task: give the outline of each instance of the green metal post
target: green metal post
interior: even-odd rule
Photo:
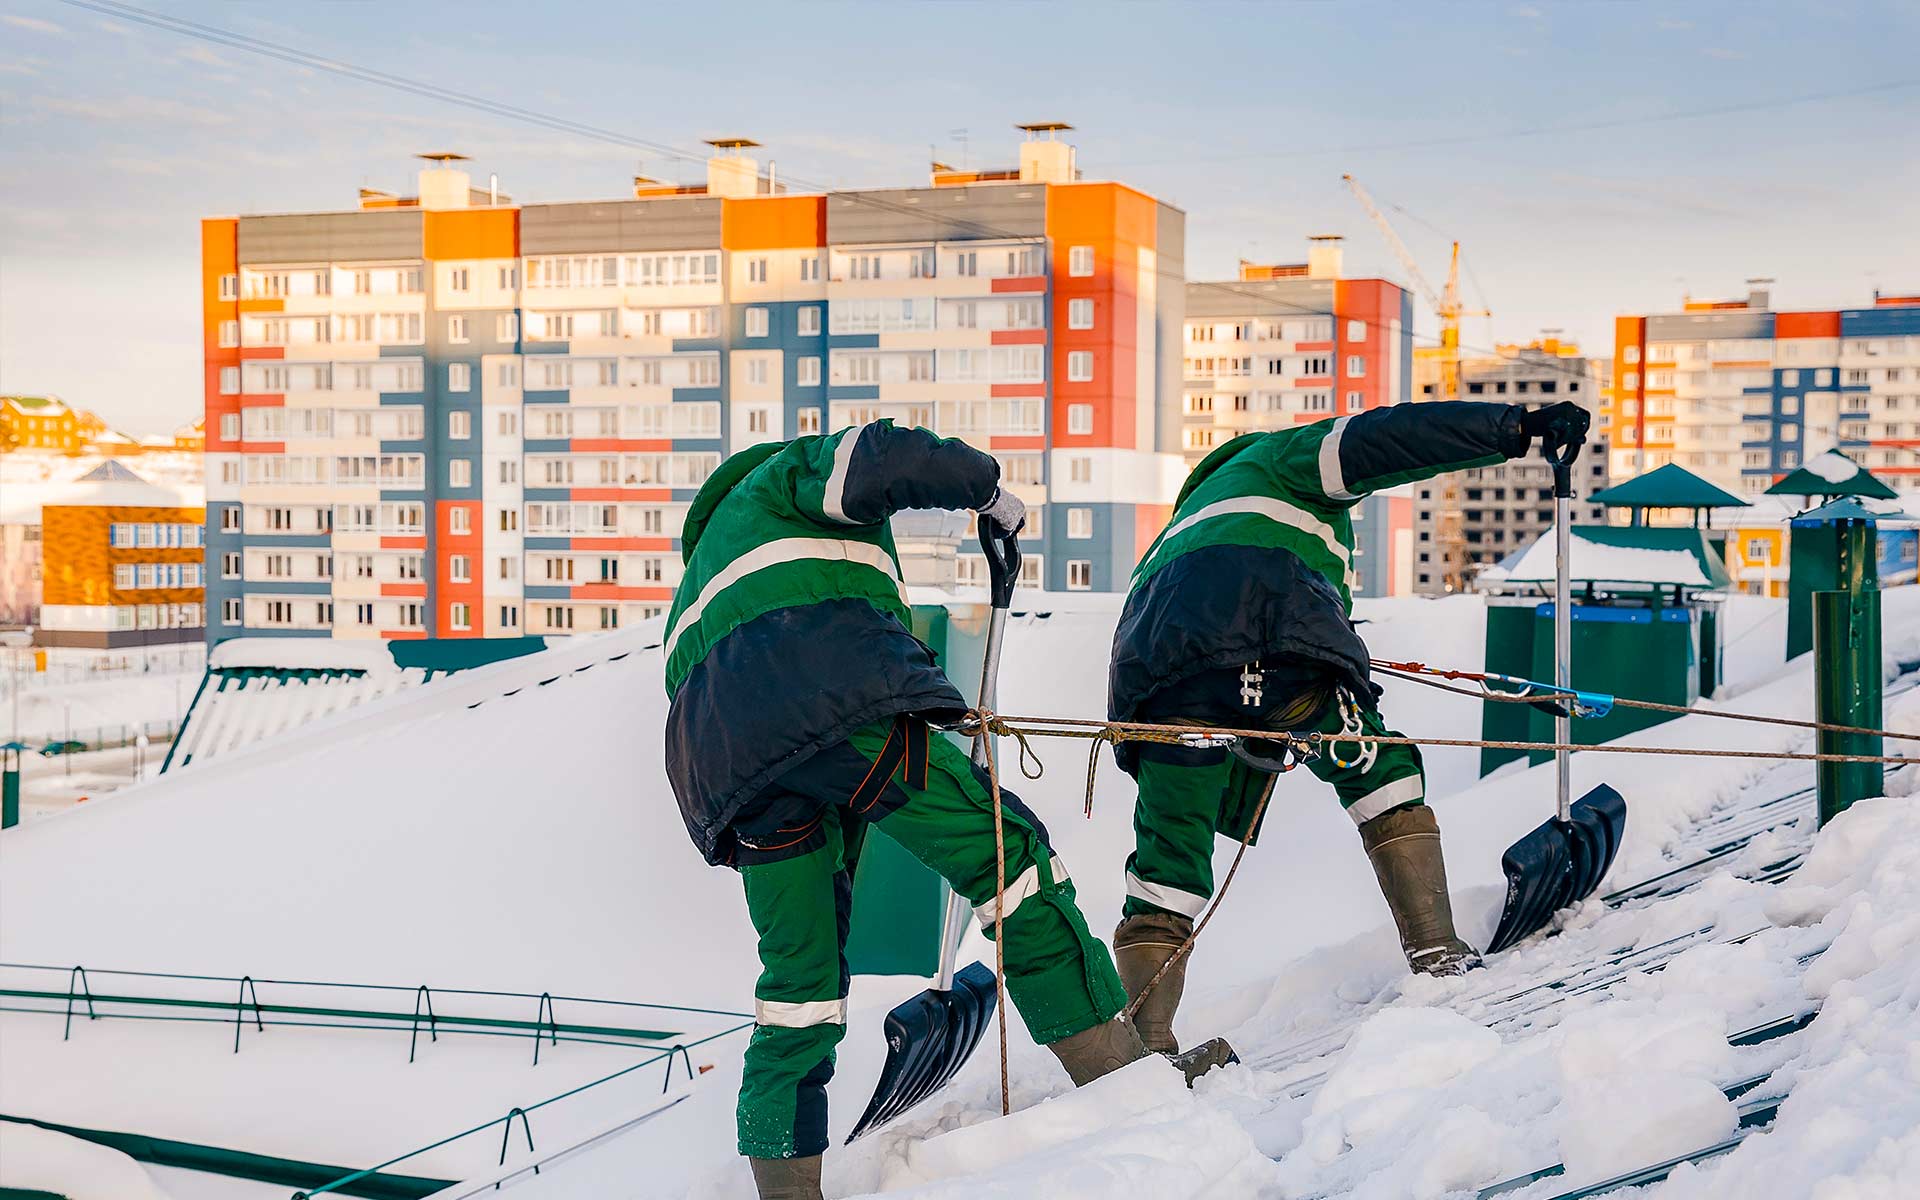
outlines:
[[[1815,592],[1811,598],[1815,665],[1816,719],[1823,723],[1879,728],[1882,724],[1881,633],[1880,601],[1874,561],[1873,528],[1867,521],[1850,519],[1837,522],[1838,574],[1843,590]],[[1858,800],[1884,794],[1884,764],[1821,762],[1817,766],[1819,824],[1823,825]],[[1821,732],[1816,735],[1817,747],[1822,754],[1877,756],[1883,753],[1883,739],[1876,735]]]
[[[20,756],[18,751],[6,750],[4,756],[4,770],[0,772],[0,829],[11,828],[17,825],[20,819]]]

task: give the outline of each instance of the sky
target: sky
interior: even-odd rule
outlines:
[[[1237,260],[1302,261],[1308,234],[1345,234],[1347,275],[1409,278],[1340,178],[1350,171],[1372,191],[1434,285],[1443,284],[1449,240],[1461,241],[1465,299],[1494,313],[1465,323],[1468,352],[1556,330],[1605,355],[1616,313],[1676,310],[1684,297],[1741,297],[1749,276],[1773,277],[1776,308],[1867,306],[1874,291],[1920,291],[1920,59],[1920,7],[1907,3],[1333,3],[1262,4],[728,3],[641,5],[604,0],[270,3],[147,2],[155,11],[615,133],[610,142],[541,127],[196,40],[58,0],[0,0],[0,390],[62,396],[134,434],[168,431],[202,409],[197,222],[207,215],[351,208],[360,185],[411,193],[416,152],[458,150],[520,202],[618,198],[633,174],[698,181],[701,138],[734,135],[756,138],[790,184],[923,186],[929,156],[989,166],[1015,162],[1018,121],[1070,121],[1084,177],[1120,179],[1186,210],[1189,278],[1232,279]],[[1435,334],[1433,313],[1416,299],[1418,334]]]

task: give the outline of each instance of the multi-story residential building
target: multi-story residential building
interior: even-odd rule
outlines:
[[[103,648],[195,641],[204,636],[205,514],[196,488],[169,488],[151,484],[111,461],[70,484],[20,485],[27,502],[16,515],[0,517],[0,536],[16,521],[38,535],[22,541],[38,554],[31,593],[14,596],[11,607],[28,609],[18,619],[39,625],[35,638],[40,645]]]
[[[1031,127],[1016,171],[959,173],[936,165],[930,187],[793,195],[760,170],[742,138],[716,142],[703,188],[636,180],[629,200],[516,206],[440,155],[421,173],[417,198],[364,191],[360,210],[203,221],[210,639],[265,633],[374,637],[550,635],[611,628],[664,610],[681,573],[678,536],[687,502],[725,455],[742,447],[889,417],[967,439],[1000,457],[1003,481],[1030,504],[1026,580],[1053,589],[1116,590],[1161,523],[1179,483],[1177,358],[1182,289],[1182,213],[1123,184],[1081,181],[1071,148],[1052,125]],[[962,582],[981,576],[978,556],[961,555]]]
[[[1836,446],[1878,474],[1900,478],[1920,473],[1920,294],[1875,295],[1872,307],[1812,312],[1776,312],[1771,309],[1770,280],[1755,279],[1744,301],[1686,301],[1680,313],[1618,316],[1609,413],[1614,427],[1613,470],[1616,476],[1632,475],[1673,461],[1736,491],[1758,493],[1813,455]]]
[[[1528,546],[1553,526],[1552,468],[1535,454],[1510,462],[1458,472],[1414,485],[1415,590],[1424,594],[1445,594],[1465,589],[1476,567],[1494,563]],[[1575,522],[1605,523],[1605,509],[1586,503],[1586,498],[1610,484],[1608,426],[1599,363],[1580,354],[1578,346],[1548,335],[1526,345],[1499,345],[1492,356],[1464,359],[1460,363],[1460,398],[1539,406],[1569,399],[1597,412],[1588,443],[1574,469]],[[1422,401],[1439,398],[1441,372],[1438,355],[1420,352],[1415,355],[1416,388]]]
[[[1189,467],[1233,436],[1350,414],[1411,399],[1412,317],[1410,294],[1385,279],[1343,279],[1341,238],[1312,237],[1307,262],[1281,265],[1242,263],[1237,281],[1187,283],[1183,363],[1181,448]],[[1405,497],[1374,496],[1355,508],[1357,593],[1385,596],[1410,590],[1411,509]]]

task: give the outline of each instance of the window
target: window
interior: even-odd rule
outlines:
[[[496,316],[496,340],[503,342],[517,342],[519,334],[519,317],[517,313],[503,313]]]
[[[1088,560],[1070,560],[1067,565],[1067,590],[1090,590],[1092,586],[1092,563]]]
[[[449,624],[452,629],[464,631],[471,629],[471,605],[467,603],[454,603],[449,605]]]
[[[458,393],[464,393],[471,391],[471,363],[450,363],[448,367],[448,391]]]
[[[1069,300],[1069,329],[1081,330],[1092,329],[1094,325],[1094,303],[1093,299],[1078,298]]]
[[[227,348],[237,347],[240,343],[240,328],[238,320],[223,320],[219,323],[218,336],[218,343],[220,347]]]
[[[752,408],[747,411],[747,423],[749,433],[764,434],[768,432],[769,420],[769,411],[764,408]],[[763,367],[765,364],[756,364]]]
[[[223,624],[232,625],[240,625],[243,620],[243,601],[239,598],[229,598],[222,601],[221,618]]]
[[[472,425],[472,414],[462,411],[457,411],[448,413],[448,438],[458,440],[463,440],[471,437]]]
[[[222,532],[239,532],[242,527],[242,509],[236,505],[221,509],[221,520],[220,527]]]
[[[240,440],[241,436],[241,419],[239,414],[222,414],[219,423],[219,436],[222,440],[230,442]]]
[[[763,338],[769,335],[769,311],[764,307],[755,307],[747,308],[745,315],[745,336],[752,338]]]
[[[1093,537],[1093,517],[1092,508],[1068,508],[1067,535],[1069,539],[1089,539]]]
[[[1364,393],[1360,391],[1347,391],[1346,396],[1346,404],[1349,411],[1361,409],[1364,405]]]
[[[1365,342],[1367,334],[1367,323],[1363,320],[1354,320],[1350,319],[1347,323],[1347,332],[1346,337],[1348,342]]]
[[[1091,276],[1094,272],[1094,247],[1083,245],[1071,247],[1069,253],[1069,275],[1076,277]]]
[[[748,260],[747,280],[752,283],[766,283],[768,278],[768,259],[764,257],[759,257]]]
[[[1068,433],[1078,435],[1088,435],[1093,433],[1093,406],[1089,404],[1070,404],[1068,408]]]
[[[805,282],[818,281],[820,277],[821,263],[819,256],[800,259],[799,272],[801,281]]]
[[[449,461],[448,468],[448,486],[452,488],[466,488],[471,486],[472,467],[471,460],[462,458]]]
[[[966,251],[955,254],[955,273],[960,276],[971,277],[976,276],[978,272],[978,255],[976,251]]]
[[[1364,377],[1366,373],[1366,360],[1364,356],[1353,355],[1346,358],[1346,375],[1351,378],[1357,378]]]
[[[1076,456],[1070,459],[1070,478],[1073,483],[1090,483],[1092,479],[1092,459],[1088,456]]]
[[[221,394],[230,395],[238,394],[241,389],[241,369],[237,366],[221,367],[219,378],[219,387]]]
[[[797,433],[802,436],[817,435],[821,432],[821,420],[822,410],[817,407],[806,407],[798,410],[797,415]],[[817,368],[818,359],[807,360],[815,363]]]
[[[499,464],[499,482],[503,484],[514,484],[518,482],[519,473],[518,469],[519,464],[512,460],[502,459]]]
[[[814,336],[819,334],[821,327],[819,306],[804,306],[796,310],[797,334],[801,336]]]
[[[545,610],[546,622],[550,629],[559,630],[571,630],[573,626],[573,611],[570,607],[560,606],[547,606]]]
[[[224,552],[221,557],[221,576],[225,579],[235,579],[242,577],[242,555],[237,552]]]
[[[821,359],[815,355],[798,358],[796,366],[796,386],[817,386],[820,382],[820,369]]]
[[[466,555],[450,555],[448,561],[449,581],[454,582],[471,582],[471,557]]]
[[[756,385],[765,385],[768,381],[768,361],[763,358],[757,358],[747,362],[747,369],[748,383]]]
[[[1068,355],[1068,380],[1072,382],[1089,382],[1093,380],[1094,365],[1092,351],[1071,351]]]

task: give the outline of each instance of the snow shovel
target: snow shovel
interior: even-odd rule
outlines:
[[[1509,885],[1501,916],[1485,953],[1499,952],[1546,926],[1556,912],[1586,900],[1596,889],[1615,858],[1626,826],[1626,802],[1614,788],[1600,784],[1571,805],[1570,751],[1556,750],[1557,814],[1510,846],[1501,862]],[[1555,498],[1556,584],[1553,611],[1556,692],[1571,693],[1571,640],[1570,533],[1571,467],[1585,436],[1557,430],[1545,435],[1543,450],[1553,469]],[[1571,743],[1571,705],[1562,699],[1555,707],[1555,741],[1564,747]]]
[[[888,1053],[871,1102],[847,1138],[848,1143],[898,1117],[945,1086],[970,1057],[987,1030],[996,1009],[995,972],[979,961],[955,972],[955,961],[974,913],[963,895],[950,891],[943,925],[939,971],[933,987],[894,1007],[883,1021]],[[1019,569],[1020,555],[1016,534],[999,535],[988,519],[980,518],[980,538],[989,569],[991,604],[978,706],[987,710],[995,706],[997,673],[1006,618]],[[972,750],[974,764],[984,768],[990,750],[985,737],[976,739]]]

